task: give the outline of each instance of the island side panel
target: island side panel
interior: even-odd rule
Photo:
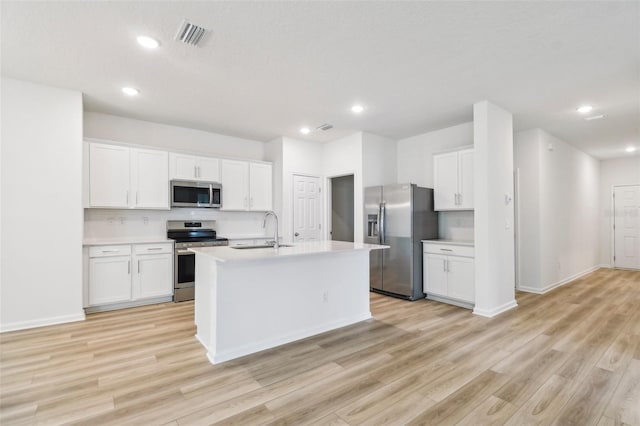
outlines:
[[[217,298],[218,322],[215,332],[215,350],[209,345],[209,359],[215,363],[239,357],[371,318],[369,303],[369,252],[365,250],[347,252],[255,260],[247,262],[230,262],[218,263]]]
[[[196,337],[207,350],[209,354],[215,353],[216,349],[215,334],[217,323],[216,318],[217,312],[216,308],[217,266],[217,262],[208,256],[196,253],[195,272],[195,289],[194,304],[196,331]]]

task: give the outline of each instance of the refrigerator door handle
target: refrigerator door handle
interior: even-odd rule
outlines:
[[[380,225],[379,229],[380,241],[381,244],[385,244],[386,240],[385,236],[386,230],[386,218],[385,207],[385,203],[381,203],[380,206]]]

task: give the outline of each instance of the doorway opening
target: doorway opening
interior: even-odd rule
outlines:
[[[329,217],[329,234],[331,240],[353,242],[355,237],[354,218],[354,174],[330,178]]]
[[[613,187],[612,243],[612,264],[614,268],[635,269],[640,269],[640,185],[621,185]]]

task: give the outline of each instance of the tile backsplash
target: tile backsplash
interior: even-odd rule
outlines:
[[[85,209],[84,226],[84,238],[156,237],[166,237],[166,221],[171,220],[187,220],[191,221],[204,220],[215,220],[217,235],[236,237],[246,236],[265,235],[272,231],[268,226],[266,230],[262,228],[264,212],[222,212],[217,210],[199,209],[175,209],[163,211],[155,210],[94,209]],[[269,225],[273,221],[268,221]]]
[[[439,238],[444,239],[466,241],[474,241],[474,211],[447,211],[445,212],[439,212]]]

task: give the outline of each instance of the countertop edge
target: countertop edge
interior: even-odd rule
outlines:
[[[224,263],[243,263],[267,260],[272,260],[295,257],[301,256],[322,255],[351,252],[378,250],[390,248],[390,246],[381,245],[381,246],[372,248],[370,247],[346,248],[345,249],[325,250],[309,252],[305,252],[283,253],[276,256],[270,256],[246,258],[241,258],[233,259],[223,258],[207,252],[197,247],[189,248],[188,250],[208,257],[217,262]],[[225,247],[229,249],[236,250],[230,247]]]
[[[139,238],[124,238],[120,239],[116,238],[110,239],[94,239],[92,238],[83,240],[83,246],[86,247],[92,246],[113,245],[143,244],[166,243],[172,243],[175,241],[167,238],[157,237],[152,237],[146,238],[143,237]]]

